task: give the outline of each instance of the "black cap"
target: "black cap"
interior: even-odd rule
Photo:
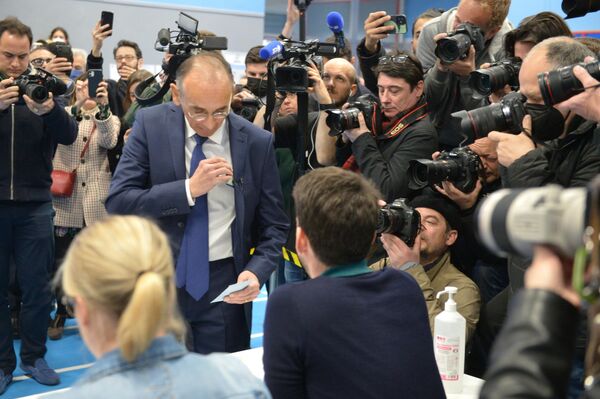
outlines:
[[[451,228],[456,230],[460,230],[461,224],[460,210],[456,204],[446,197],[436,193],[429,194],[422,194],[412,199],[409,204],[412,208],[427,208],[435,210],[444,217]]]

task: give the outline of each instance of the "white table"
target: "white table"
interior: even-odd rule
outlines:
[[[233,353],[231,355],[241,360],[256,377],[260,379],[264,379],[264,370],[262,362],[263,348],[261,347]],[[479,395],[479,392],[484,382],[484,380],[472,376],[466,375],[463,385],[463,392],[459,394],[451,394],[447,395],[447,399],[477,399]]]

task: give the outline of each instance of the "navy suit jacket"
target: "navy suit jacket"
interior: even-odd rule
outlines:
[[[114,175],[106,205],[108,212],[122,214],[137,214],[154,218],[168,235],[170,239],[174,258],[177,260],[188,214],[192,211],[187,199],[185,187],[186,172],[185,159],[185,121],[181,108],[172,102],[138,110],[133,128]],[[237,115],[232,114],[228,117],[233,174],[235,203],[235,220],[232,227],[232,242],[235,265],[238,274],[247,269],[257,276],[261,284],[265,282],[275,268],[281,255],[281,249],[286,239],[289,223],[282,206],[283,201],[274,151],[272,134],[255,126]],[[250,257],[250,248],[256,249]]]

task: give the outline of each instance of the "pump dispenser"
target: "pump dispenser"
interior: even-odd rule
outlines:
[[[449,286],[442,291],[437,293],[438,300],[444,294],[448,294],[448,300],[446,301],[444,311],[435,317],[434,326],[434,349],[436,361],[446,394],[461,393],[464,377],[464,368],[466,337],[466,321],[464,317],[457,312],[457,307],[453,297],[457,292],[457,288]]]

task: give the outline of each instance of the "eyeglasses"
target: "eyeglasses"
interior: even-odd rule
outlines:
[[[193,112],[187,111],[186,113],[188,117],[197,122],[201,122],[206,120],[211,115],[213,119],[218,120],[223,120],[229,115],[230,111],[230,109],[229,109],[225,111],[218,111],[211,113],[213,114],[209,114],[205,112]]]
[[[396,63],[403,63],[409,61],[414,64],[415,64],[413,60],[407,55],[403,54],[405,55],[385,55],[380,57],[379,60],[379,64],[383,65],[387,64]]]
[[[67,312],[70,316],[74,316],[75,312],[75,298],[72,297],[67,295],[65,295],[61,298],[61,302],[65,307],[67,311]]]
[[[119,56],[115,57],[115,61],[119,62],[124,61],[125,61],[129,62],[134,60],[138,58],[137,57],[132,55],[127,55],[123,56]]]
[[[30,61],[33,66],[36,67],[41,67],[46,64],[52,61],[53,58],[36,58]]]

